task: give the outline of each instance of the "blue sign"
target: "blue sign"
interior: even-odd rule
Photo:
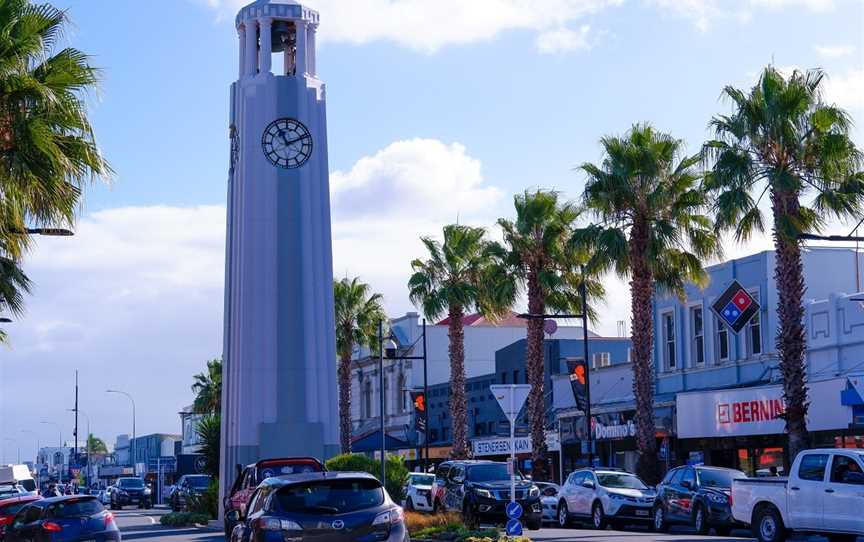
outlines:
[[[506,505],[506,514],[509,519],[513,520],[517,520],[521,517],[523,513],[523,509],[521,505],[517,502],[511,502]]]
[[[506,525],[506,536],[521,536],[523,531],[521,522],[517,519],[510,519]]]

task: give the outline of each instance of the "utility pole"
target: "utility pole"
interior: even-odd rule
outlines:
[[[76,368],[75,373],[75,397],[74,412],[75,416],[74,425],[75,423],[74,432],[74,445],[72,457],[75,464],[77,468],[79,462],[78,453],[78,371]]]

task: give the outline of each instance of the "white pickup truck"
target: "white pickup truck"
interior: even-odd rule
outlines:
[[[754,535],[761,542],[783,542],[790,533],[822,534],[834,542],[854,542],[858,536],[864,536],[864,450],[830,449],[814,449],[799,453],[793,464],[790,478],[750,478],[733,480],[731,498],[733,516],[736,520],[750,524]]]

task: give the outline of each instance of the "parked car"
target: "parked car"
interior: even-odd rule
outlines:
[[[535,482],[534,484],[540,489],[542,512],[542,522],[557,522],[557,517],[558,500],[560,488],[557,484],[545,482]]]
[[[183,475],[178,481],[173,491],[170,496],[169,502],[172,511],[179,511],[186,507],[190,499],[201,495],[209,486],[212,478],[208,475]]]
[[[252,494],[261,482],[267,478],[276,476],[309,472],[321,472],[326,470],[323,464],[317,459],[310,457],[266,459],[242,468],[237,464],[237,476],[231,488],[225,497],[223,503],[225,514],[224,526],[226,539],[231,537],[235,522],[228,517],[230,512],[235,510],[241,513],[245,513],[247,504]]]
[[[669,471],[657,489],[657,499],[652,513],[654,529],[659,532],[666,532],[671,524],[682,524],[692,526],[699,534],[706,535],[713,526],[719,536],[727,536],[732,529],[745,526],[734,520],[731,513],[730,496],[733,478],[748,478],[745,473],[738,470],[711,466],[682,466]]]
[[[17,485],[21,487],[28,493],[35,493],[37,490],[37,486],[28,467],[22,464],[14,465],[0,466],[0,484]]]
[[[111,489],[110,494],[110,505],[112,510],[118,510],[127,505],[137,505],[141,508],[148,509],[152,507],[152,490],[147,486],[142,478],[134,477],[119,477]]]
[[[409,542],[409,537],[401,508],[394,503],[376,478],[366,473],[336,472],[321,472],[267,478],[254,491],[249,501],[248,515],[235,508],[225,515],[235,525],[230,536],[230,542],[276,542],[305,539],[337,542],[362,541]]]
[[[443,485],[443,496],[439,497],[441,505],[444,510],[461,513],[466,524],[475,527],[482,523],[506,524],[507,518],[505,508],[510,501],[511,481],[507,463],[487,461],[454,461],[449,464],[448,472]],[[522,522],[531,530],[538,530],[541,526],[542,510],[540,500],[540,489],[517,472],[516,491],[515,499],[523,508]]]
[[[561,488],[558,503],[558,518],[559,526],[566,527],[574,520],[588,520],[595,529],[605,529],[609,524],[620,525],[636,523],[650,523],[652,507],[656,497],[656,491],[648,486],[637,476],[622,470],[607,468],[586,468],[572,472]]]
[[[754,536],[761,542],[781,542],[793,533],[821,534],[833,542],[854,542],[857,536],[864,536],[864,451],[841,449],[814,449],[799,453],[792,465],[790,478],[764,478],[734,479],[732,486],[732,515],[738,521],[750,524]]]
[[[408,480],[405,489],[405,506],[407,510],[412,511],[416,510],[429,512],[433,511],[432,500],[432,489],[434,485],[435,477],[433,474],[421,473],[409,473]]]
[[[16,485],[0,485],[0,499],[5,499],[22,496],[29,495],[30,493],[20,486]]]
[[[87,540],[112,541],[121,541],[121,535],[113,517],[94,496],[75,495],[36,500],[22,507],[7,528],[4,542],[78,542]]]
[[[110,505],[111,501],[110,488],[102,489],[98,491],[96,495],[99,501],[104,505]]]
[[[12,522],[17,513],[26,505],[41,498],[36,495],[26,495],[3,499],[0,499],[0,542],[4,541],[4,534],[6,529]]]

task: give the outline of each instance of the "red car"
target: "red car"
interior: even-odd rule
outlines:
[[[16,497],[0,500],[0,542],[5,539],[5,529],[13,520],[18,511],[30,502],[36,501],[42,498],[36,495],[26,495],[24,496]]]
[[[228,511],[237,510],[243,514],[250,497],[253,492],[262,481],[270,477],[291,474],[314,472],[322,472],[326,470],[324,466],[318,459],[311,457],[294,457],[289,458],[266,459],[247,466],[241,470],[238,464],[238,475],[232,487],[224,500],[225,520],[225,532],[226,540],[230,539],[236,521],[228,520]]]

